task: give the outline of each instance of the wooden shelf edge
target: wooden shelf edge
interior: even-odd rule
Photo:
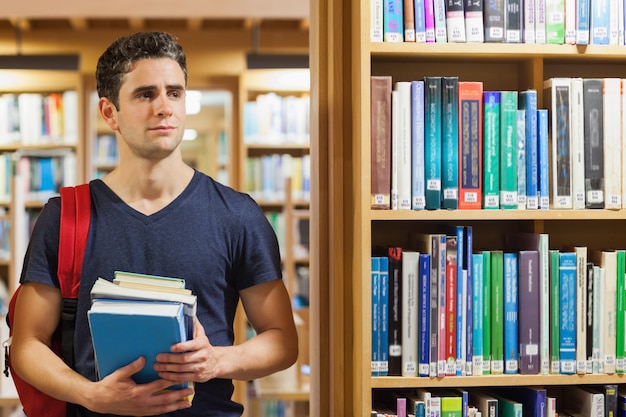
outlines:
[[[287,389],[266,389],[256,393],[256,399],[266,401],[270,400],[295,401],[308,401],[310,394],[308,389],[295,389],[291,390]]]
[[[417,211],[409,210],[370,210],[370,220],[422,220],[426,221],[449,220],[515,220],[620,220],[626,219],[626,210],[558,210],[551,209],[547,210],[421,210]]]
[[[384,377],[372,377],[371,382],[372,388],[410,388],[427,387],[431,388],[450,387],[520,386],[539,385],[574,385],[587,384],[591,385],[596,384],[621,384],[626,383],[626,374],[620,374],[609,375],[605,374],[579,375],[518,375],[495,375],[435,378]]]

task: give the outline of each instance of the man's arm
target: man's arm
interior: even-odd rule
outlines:
[[[133,382],[131,376],[142,368],[146,360],[142,358],[121,369],[99,382],[93,383],[71,369],[50,348],[52,336],[59,323],[62,301],[59,289],[44,284],[34,283],[24,283],[16,302],[15,317],[20,317],[13,324],[11,356],[14,369],[23,379],[43,392],[61,400],[81,405],[93,411],[123,415],[154,415],[189,407],[190,403],[186,401],[178,401],[181,397],[191,394],[192,390],[183,390],[161,395],[153,394],[171,385],[171,381],[159,380],[148,384],[138,385]]]

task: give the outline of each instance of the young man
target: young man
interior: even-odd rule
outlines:
[[[61,310],[61,298],[56,275],[60,210],[60,198],[52,198],[42,210],[29,243],[21,279],[23,286],[17,305],[12,350],[14,368],[21,377],[44,392],[78,406],[77,416],[113,415],[134,416],[240,416],[243,406],[232,401],[232,379],[251,380],[291,366],[297,358],[297,337],[288,294],[281,279],[281,265],[276,237],[260,209],[251,198],[218,183],[183,163],[180,149],[185,123],[186,58],[182,49],[170,34],[154,32],[136,34],[116,40],[99,59],[96,73],[100,115],[116,135],[119,151],[119,165],[103,179],[91,181],[92,214],[82,274],[74,344],[76,370],[69,369],[49,348],[49,341],[58,324]],[[171,352],[160,354],[155,367],[162,379],[143,385],[135,384],[130,377],[144,366],[144,359],[140,358],[101,380],[97,378],[87,315],[90,304],[89,292],[98,276],[111,280],[115,270],[185,278],[187,285],[199,299],[194,340],[172,346]],[[240,298],[256,335],[240,345],[233,346],[233,318]],[[195,381],[194,403],[179,400],[191,393],[189,388],[157,395],[161,389],[186,380]]]

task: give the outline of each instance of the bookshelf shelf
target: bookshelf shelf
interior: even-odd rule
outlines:
[[[429,221],[446,220],[481,220],[485,221],[494,220],[527,220],[531,221],[552,220],[622,220],[626,218],[626,209],[620,210],[539,210],[535,211],[529,210],[446,210],[424,211],[374,210],[369,211],[371,220],[425,220]]]

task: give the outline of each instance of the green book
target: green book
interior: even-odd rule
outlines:
[[[517,182],[517,123],[518,91],[501,91],[500,94],[500,209],[518,209]]]
[[[463,417],[462,408],[462,397],[451,397],[445,396],[441,398],[441,417]]]
[[[498,409],[499,413],[498,417],[523,417],[523,404],[519,402],[511,400],[507,398],[499,396],[494,396],[498,401]]]
[[[499,250],[495,250],[491,252],[491,374],[502,374],[504,371],[504,282],[503,270],[504,260],[503,251]]]
[[[483,96],[483,171],[484,175],[483,186],[483,209],[499,209],[500,205],[500,171],[499,166],[500,156],[500,91],[484,91]]]
[[[626,251],[621,249],[616,250],[617,260],[617,278],[616,307],[617,311],[616,316],[616,373],[621,374],[625,373],[626,369],[626,355],[624,343],[625,336],[624,333],[626,306],[626,285],[625,281],[626,265]]]
[[[483,374],[490,374],[491,370],[491,251],[483,251],[483,305],[484,306],[483,315]]]
[[[550,260],[550,372],[556,374],[560,373],[560,355],[559,351],[560,347],[559,333],[560,325],[560,320],[559,316],[560,312],[559,297],[559,250],[549,250]]]

